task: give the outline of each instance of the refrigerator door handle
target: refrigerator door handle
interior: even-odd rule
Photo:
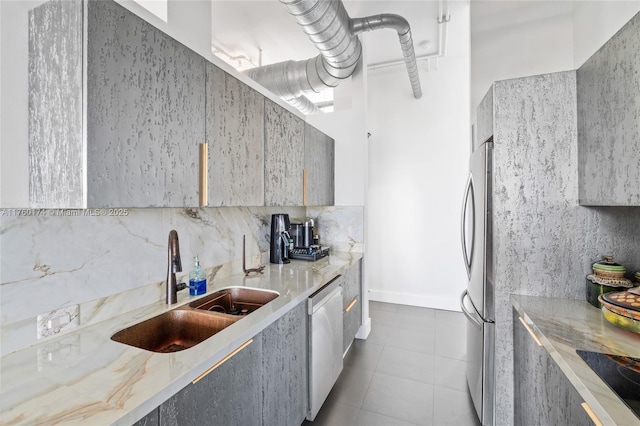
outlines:
[[[467,318],[468,319],[478,327],[481,328],[483,324],[482,323],[482,322],[469,312],[465,305],[464,301],[465,299],[468,295],[468,291],[466,289],[462,294],[460,303],[461,309],[464,314]]]
[[[473,256],[475,224],[475,204],[473,186],[473,177],[470,175],[465,189],[461,217],[461,239],[463,256],[467,273],[469,279],[471,276],[471,263]],[[471,219],[471,227],[470,234],[471,239],[470,244],[470,250],[467,250],[468,247],[465,229],[467,224],[467,219]],[[471,202],[471,218],[467,217],[469,199]]]

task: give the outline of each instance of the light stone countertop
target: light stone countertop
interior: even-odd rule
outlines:
[[[585,301],[531,296],[511,295],[511,302],[519,314],[531,328],[544,347],[582,397],[590,406],[604,425],[614,425],[625,426],[640,425],[640,420],[634,414],[581,358],[576,352],[576,349],[635,357],[640,359],[640,335],[619,328],[606,321],[599,310]]]
[[[112,341],[109,337],[117,331],[204,296],[189,296],[187,291],[179,292],[178,304],[170,306],[160,301],[139,310],[70,332],[0,358],[0,425],[41,424],[130,425],[144,416],[246,341],[267,327],[332,279],[347,270],[362,258],[362,253],[332,252],[330,256],[316,262],[294,261],[286,265],[267,264],[264,275],[247,278],[239,274],[208,284],[208,294],[227,286],[242,286],[274,290],[281,294],[278,298],[196,346],[186,350],[169,354],[154,353]]]

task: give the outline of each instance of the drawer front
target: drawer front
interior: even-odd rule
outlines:
[[[343,297],[343,307],[346,308],[351,301],[356,297],[360,298],[361,286],[361,262],[359,262],[343,273],[343,277],[342,285],[344,290]]]
[[[343,312],[343,322],[344,326],[343,333],[343,352],[346,352],[353,341],[361,323],[362,309],[362,303],[360,297],[356,297],[354,302],[348,311]]]

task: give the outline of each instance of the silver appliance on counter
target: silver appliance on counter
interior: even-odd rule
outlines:
[[[308,219],[302,223],[291,223],[291,235],[295,248],[305,248],[314,245],[314,223],[313,219]]]
[[[343,367],[343,319],[342,288],[337,281],[338,276],[308,299],[309,331],[309,407],[307,419],[313,421],[327,397],[341,372]]]
[[[494,394],[495,320],[493,267],[492,214],[493,205],[492,201],[493,187],[492,167],[493,161],[493,142],[491,138],[473,151],[470,161],[470,174],[464,196],[461,233],[463,256],[468,275],[468,285],[461,298],[461,308],[467,319],[467,363],[466,378],[471,397],[478,416],[483,426],[494,425]]]
[[[302,223],[291,223],[291,236],[293,240],[293,247],[288,254],[289,258],[293,259],[315,261],[323,258],[329,255],[329,247],[321,247],[317,236],[314,232],[314,223],[313,219],[308,219]]]

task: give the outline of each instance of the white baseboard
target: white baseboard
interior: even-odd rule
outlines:
[[[371,331],[371,318],[367,318],[364,324],[361,325],[358,330],[355,336],[358,339],[367,339],[368,336]]]
[[[459,297],[444,297],[416,294],[385,291],[370,289],[368,299],[371,301],[375,301],[389,303],[423,307],[444,310],[461,312]]]

